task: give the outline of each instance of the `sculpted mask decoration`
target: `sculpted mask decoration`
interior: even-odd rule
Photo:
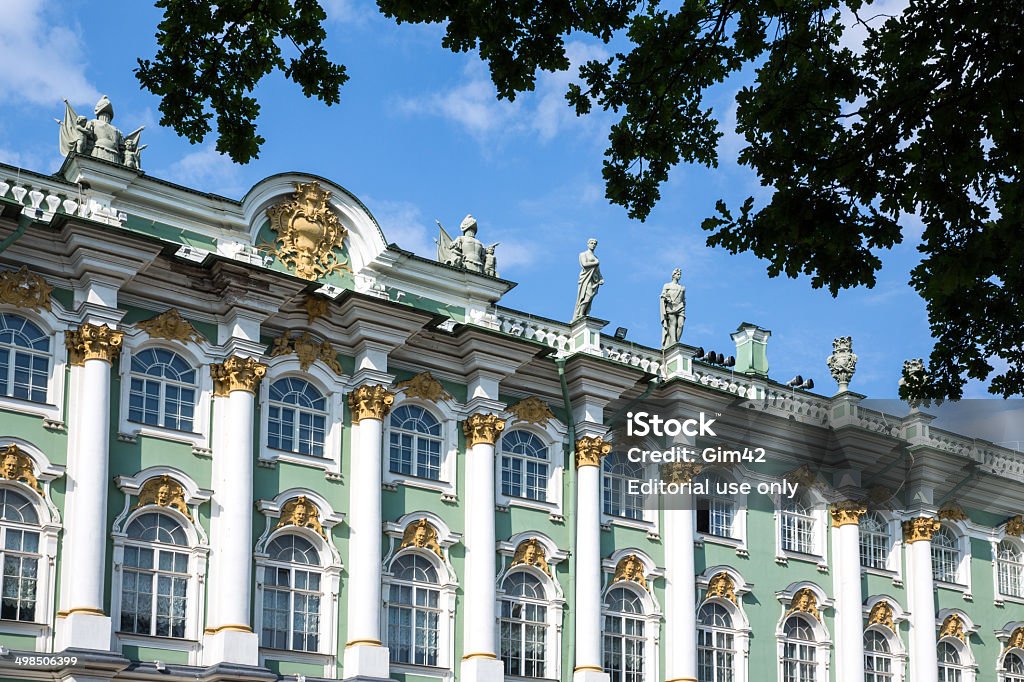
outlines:
[[[944,504],[940,507],[938,514],[939,518],[943,520],[963,521],[968,520],[966,513],[960,505],[952,501]]]
[[[400,545],[400,549],[411,547],[426,549],[433,552],[440,558],[444,558],[442,549],[438,541],[438,534],[437,530],[428,520],[424,518],[409,524],[404,531],[402,540]]]
[[[947,637],[951,637],[956,638],[966,643],[967,637],[963,620],[956,614],[950,614],[943,622],[938,635],[938,640]]]
[[[1016,648],[1024,648],[1024,627],[1017,627],[1011,634],[1006,643],[1005,650]]]
[[[331,193],[321,188],[317,181],[307,183],[296,183],[296,189],[293,199],[267,209],[267,214],[271,221],[271,229],[278,234],[275,243],[260,245],[263,249],[277,257],[288,269],[293,270],[298,277],[312,281],[320,279],[338,270],[351,270],[349,264],[337,251],[343,247],[343,242],[348,233],[328,203]]]
[[[644,574],[644,563],[634,554],[630,554],[622,558],[618,563],[615,570],[612,581],[613,583],[625,580],[635,582],[640,585],[646,590],[648,587],[646,578]]]
[[[305,496],[300,496],[289,501],[284,505],[280,519],[274,529],[292,525],[302,528],[310,528],[325,538],[325,532],[320,521],[320,513],[318,507]]]
[[[186,504],[183,486],[168,475],[161,476],[149,479],[143,485],[139,493],[137,502],[134,508],[138,508],[154,504],[163,507],[172,507],[188,518],[192,518]]]
[[[441,400],[448,400],[452,397],[443,387],[441,383],[428,372],[423,372],[410,379],[400,382],[396,384],[396,389],[404,389],[405,396],[423,399],[435,403]]]
[[[17,272],[7,271],[0,273],[0,301],[31,310],[52,310],[50,296],[53,288],[39,275],[30,272],[26,266],[22,266]]]
[[[791,602],[791,607],[786,614],[787,617],[794,613],[805,613],[810,615],[820,622],[821,616],[817,603],[817,597],[811,589],[804,588],[797,591],[794,595]]]
[[[848,388],[850,382],[855,373],[858,356],[852,351],[852,336],[836,337],[833,343],[833,352],[826,360],[829,369],[839,388],[839,392],[845,392]]]
[[[508,412],[516,417],[517,420],[534,424],[545,424],[555,417],[548,405],[537,397],[531,396],[516,403],[508,408]]]
[[[532,538],[521,543],[516,549],[511,565],[514,566],[522,564],[538,567],[546,573],[550,574],[550,568],[546,558],[546,553],[544,548],[537,538]]]
[[[1017,515],[1006,522],[1005,531],[1007,535],[1009,535],[1020,538],[1024,534],[1024,516],[1020,515]]]
[[[876,603],[869,612],[868,621],[868,625],[881,625],[886,627],[895,633],[894,614],[891,605],[883,600]]]
[[[305,300],[303,306],[307,313],[307,321],[311,325],[315,320],[326,316],[328,312],[328,299],[317,296],[307,295]]]
[[[711,598],[715,597],[725,599],[732,602],[733,604],[737,604],[737,597],[735,593],[735,584],[729,573],[721,572],[712,577],[708,584],[706,598]]]
[[[204,339],[188,320],[183,318],[177,310],[172,308],[151,319],[137,323],[137,327],[143,330],[152,338],[157,338],[187,342],[198,342]]]
[[[293,339],[289,338],[287,333],[274,340],[270,355],[274,357],[290,354],[294,354],[298,357],[301,369],[305,372],[315,361],[319,360],[328,366],[337,374],[342,374],[342,368],[332,347],[325,341],[317,341],[307,332],[303,332],[300,336]]]
[[[700,474],[703,468],[701,464],[694,462],[669,462],[661,465],[661,478],[667,483],[686,484],[691,482],[693,478]]]
[[[25,483],[42,495],[43,491],[35,475],[32,461],[17,445],[12,443],[4,447],[0,452],[0,474],[4,479]]]

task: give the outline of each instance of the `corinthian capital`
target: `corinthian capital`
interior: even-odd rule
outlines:
[[[941,525],[940,520],[930,517],[917,517],[903,522],[903,529],[904,539],[907,544],[913,543],[919,541],[930,541],[934,533],[940,529]]]
[[[577,440],[575,444],[576,456],[576,465],[578,469],[585,466],[599,466],[601,458],[611,452],[612,447],[610,443],[606,443],[601,437],[584,437]]]
[[[123,340],[123,333],[115,330],[105,325],[95,325],[88,323],[82,323],[78,329],[67,331],[65,338],[70,364],[81,366],[88,360],[98,359],[112,363],[119,356]]]
[[[494,445],[505,426],[506,422],[495,415],[489,414],[476,413],[466,419],[463,426],[468,448],[481,443]]]
[[[833,526],[838,527],[846,525],[859,525],[859,518],[867,512],[867,507],[862,503],[848,500],[832,504],[830,509]]]
[[[229,395],[232,391],[244,391],[255,394],[261,379],[266,375],[267,366],[249,357],[231,356],[221,363],[211,365],[211,374],[214,384],[214,394],[221,397]]]
[[[382,420],[388,414],[396,396],[379,384],[373,385],[363,385],[350,392],[348,396],[348,402],[352,418],[352,423],[357,424],[364,419]]]

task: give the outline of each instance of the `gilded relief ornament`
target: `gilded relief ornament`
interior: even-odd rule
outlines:
[[[917,517],[903,522],[903,527],[904,541],[909,544],[915,542],[923,540],[930,541],[934,533],[938,531],[941,526],[940,520],[930,517]]]
[[[960,521],[965,521],[969,519],[962,507],[957,503],[950,501],[942,505],[939,510],[938,513],[939,518],[943,520]]]
[[[1004,651],[1015,648],[1024,648],[1024,627],[1018,627],[1012,632],[1005,645]]]
[[[168,475],[163,475],[149,479],[145,482],[140,490],[135,509],[154,504],[163,507],[172,507],[191,520],[192,518],[187,507],[183,486]]]
[[[577,440],[575,444],[576,460],[576,465],[578,469],[585,466],[600,466],[600,462],[601,458],[608,455],[612,449],[612,445],[606,442],[600,437],[584,437]]]
[[[644,563],[634,554],[630,554],[622,558],[618,563],[614,571],[612,582],[617,582],[625,580],[635,582],[640,585],[646,590],[648,587],[646,578],[644,574]]]
[[[423,372],[411,378],[396,384],[396,389],[404,389],[404,394],[408,397],[417,398],[436,403],[441,400],[447,400],[453,397],[445,390],[440,382],[432,376],[430,372]]]
[[[546,573],[550,574],[550,568],[546,558],[546,552],[543,546],[537,538],[531,538],[520,543],[514,554],[511,566],[521,565],[519,564],[538,567]]]
[[[120,353],[123,341],[123,332],[117,331],[106,325],[94,325],[90,323],[82,323],[78,329],[67,330],[65,337],[65,342],[69,357],[70,365],[83,366],[85,361],[95,359],[112,362],[117,359]]]
[[[388,414],[396,396],[382,386],[378,385],[364,385],[355,389],[348,394],[348,402],[352,418],[352,423],[357,424],[364,419],[371,419],[382,420]]]
[[[44,493],[35,475],[32,461],[17,445],[12,443],[4,447],[0,456],[0,473],[5,479],[24,483],[41,494]]]
[[[493,414],[476,413],[468,417],[463,423],[463,428],[467,447],[471,448],[478,444],[487,444],[494,445],[505,426],[506,421]]]
[[[805,613],[810,615],[820,622],[821,620],[821,615],[819,610],[815,593],[809,588],[804,588],[797,591],[792,598],[790,609],[786,613],[787,617],[794,613]]]
[[[858,525],[860,517],[864,515],[867,511],[866,506],[861,502],[849,500],[840,502],[832,503],[830,510],[833,527],[838,527],[846,525]]]
[[[151,319],[137,323],[136,326],[143,330],[152,338],[158,338],[186,342],[199,342],[205,339],[194,327],[190,322],[183,318],[177,309],[172,308]]]
[[[966,644],[967,638],[964,623],[960,616],[956,614],[951,614],[945,618],[940,628],[938,635],[938,639],[949,637],[957,638]]]
[[[869,612],[868,621],[868,625],[883,625],[895,633],[894,613],[890,604],[886,600],[881,600],[874,605]]]
[[[0,273],[0,301],[20,307],[35,310],[52,310],[50,297],[53,289],[40,275],[30,272],[27,266],[22,266],[17,272],[7,271]]]
[[[1024,534],[1024,516],[1021,515],[1017,515],[1007,521],[1005,527],[1005,531],[1007,535],[1009,535],[1020,538]]]
[[[737,597],[735,593],[735,585],[733,580],[729,574],[723,571],[715,575],[709,580],[707,589],[706,598],[720,598],[730,601],[734,604],[738,603]]]
[[[661,477],[663,481],[667,483],[686,484],[690,483],[695,477],[701,473],[703,467],[700,463],[692,462],[677,461],[665,463],[661,465]]]
[[[270,353],[271,358],[289,354],[295,354],[299,360],[301,369],[305,372],[317,360],[323,362],[337,374],[342,374],[342,369],[335,352],[331,345],[325,341],[318,341],[306,331],[296,338],[289,338],[287,332],[274,340]]]
[[[817,482],[817,476],[806,463],[799,467],[784,474],[784,479],[806,489],[813,488]]]
[[[280,521],[275,525],[275,530],[284,526],[292,525],[302,528],[310,528],[322,536],[327,537],[320,521],[320,512],[316,505],[305,496],[300,496],[289,501],[283,506]]]
[[[296,183],[296,190],[292,199],[267,209],[267,214],[271,221],[271,229],[278,234],[274,244],[264,244],[260,247],[275,256],[299,277],[311,281],[317,280],[339,270],[352,270],[347,261],[338,253],[348,232],[329,205],[330,192],[321,188],[318,182]]]
[[[250,357],[231,356],[222,363],[216,364],[211,364],[210,368],[214,386],[214,396],[227,397],[231,392],[240,390],[255,394],[260,382],[267,372],[267,366]]]
[[[423,518],[408,525],[404,531],[402,540],[400,545],[400,549],[411,547],[426,549],[433,552],[439,557],[444,559],[443,551],[438,541],[438,534],[437,530],[427,519]]]
[[[507,411],[514,416],[519,421],[535,424],[546,424],[549,420],[554,419],[554,415],[548,405],[537,397],[532,396],[519,401],[509,407]]]
[[[329,300],[318,296],[311,295],[307,295],[304,302],[303,306],[307,313],[307,320],[310,325],[316,320],[327,315],[328,311],[328,306]]]

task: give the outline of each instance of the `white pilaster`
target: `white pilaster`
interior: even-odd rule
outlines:
[[[939,527],[938,520],[926,517],[917,517],[903,523],[904,539],[907,549],[907,573],[908,609],[910,613],[910,678],[915,682],[938,682],[937,658],[936,615],[934,601],[934,584],[931,551],[931,537]]]
[[[864,678],[863,622],[859,535],[859,518],[867,510],[855,503],[841,503],[833,506],[831,512],[833,527],[833,588],[835,597],[836,631],[836,682],[862,682]]]
[[[665,679],[669,682],[697,682],[696,591],[694,555],[694,516],[692,494],[686,493],[673,500],[673,505],[680,508],[665,509],[665,521],[666,527],[664,537],[666,568],[666,636],[667,642]]]
[[[389,677],[389,651],[380,642],[382,517],[381,506],[382,422],[394,400],[394,395],[379,385],[365,385],[353,390],[349,397],[352,421],[351,491],[358,491],[358,503],[350,504],[348,519],[349,531],[347,638],[343,666],[343,678],[364,677],[385,679]]]
[[[601,623],[602,587],[600,537],[601,489],[600,459],[611,451],[611,446],[598,437],[583,437],[575,443],[575,458],[577,470],[576,545],[576,588],[575,603],[576,652],[573,682],[608,682],[610,676],[603,671],[601,653]]]

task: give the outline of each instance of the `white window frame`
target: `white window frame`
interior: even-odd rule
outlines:
[[[889,513],[881,511],[872,511],[868,513],[877,515],[884,523],[889,542],[886,563],[883,568],[869,567],[860,562],[860,541],[863,528],[858,525],[858,560],[862,574],[873,574],[891,578],[895,584],[902,585],[902,537],[901,524],[898,518]]]
[[[814,563],[823,571],[828,570],[828,553],[827,530],[829,526],[827,522],[828,513],[828,506],[823,498],[813,489],[797,490],[797,495],[804,495],[811,508],[809,516],[814,524],[812,544],[810,554],[784,548],[783,543],[782,531],[784,510],[783,506],[789,502],[789,498],[784,499],[779,495],[773,495],[774,518],[776,557],[776,562],[785,565],[791,560]]]
[[[384,485],[392,488],[400,484],[406,486],[441,492],[443,501],[456,501],[459,421],[461,417],[460,411],[452,399],[440,400],[436,403],[417,398],[409,397],[399,391],[391,408],[391,412],[403,405],[412,405],[423,408],[433,415],[441,424],[441,455],[439,481],[391,471],[390,467],[391,413],[387,415],[383,421],[382,450],[382,477]]]
[[[1016,596],[1007,594],[1002,591],[999,574],[1000,574],[999,545],[1005,541],[1010,543],[1016,547],[1018,551],[1024,553],[1024,538],[1005,533],[1005,523],[995,530],[994,534],[990,538],[992,561],[992,577],[995,597],[994,602],[996,606],[1001,606],[1008,602],[1018,604],[1024,604],[1024,576],[1022,576],[1021,582],[1022,596]]]
[[[738,556],[748,556],[747,533],[747,495],[740,493],[730,496],[717,494],[710,490],[708,495],[694,495],[694,530],[696,541],[701,544],[706,543],[721,545],[734,548]],[[720,499],[731,499],[734,508],[733,512],[732,535],[727,537],[702,532],[697,529],[696,501],[704,497],[710,497]],[[712,474],[726,483],[741,483],[745,478],[745,471],[736,465],[733,469],[719,468],[707,469],[694,479],[698,481],[706,479],[706,474]]]
[[[869,632],[876,632],[882,635],[885,639],[888,645],[889,649],[888,655],[892,662],[891,678],[893,682],[904,682],[908,656],[902,641],[898,634],[885,626],[876,624],[868,626],[864,630],[864,637]],[[887,599],[888,603],[893,604],[892,599]],[[865,650],[865,656],[869,653]]]
[[[210,449],[210,418],[213,384],[209,369],[210,359],[208,344],[184,343],[149,338],[148,334],[140,330],[128,328],[125,333],[119,367],[120,389],[120,404],[118,428],[119,433],[135,439],[138,435],[189,444],[195,448]],[[132,359],[135,354],[146,349],[163,349],[181,356],[196,372],[197,381],[195,385],[196,397],[192,431],[183,431],[129,420],[129,411],[131,387],[131,369]]]
[[[776,597],[782,605],[782,614],[776,625],[777,657],[777,680],[781,682],[785,679],[783,657],[786,640],[785,635],[785,625],[791,616],[799,616],[809,623],[815,638],[813,644],[815,648],[816,682],[828,682],[832,643],[829,632],[824,623],[824,611],[833,606],[833,602],[818,585],[808,582],[798,582],[790,585],[786,590],[776,593]],[[818,610],[823,618],[817,619],[808,613],[789,613],[794,596],[803,589],[809,589],[816,597]]]
[[[661,674],[660,636],[661,632],[662,608],[656,597],[654,590],[654,580],[664,577],[665,573],[646,552],[634,547],[627,547],[618,550],[601,562],[605,584],[601,597],[601,616],[602,656],[603,662],[604,617],[606,613],[605,599],[610,591],[623,586],[636,593],[642,600],[644,611],[642,618],[645,622],[644,628],[645,646],[645,661],[644,682],[659,682]],[[647,584],[646,590],[637,582],[624,580],[612,582],[615,570],[621,560],[630,555],[635,555],[643,565],[643,571]]]
[[[600,489],[601,523],[605,526],[618,526],[626,528],[632,528],[646,531],[649,535],[658,536],[659,530],[659,513],[657,508],[647,508],[648,504],[643,506],[641,519],[607,514],[604,505],[604,485],[606,474],[604,468],[604,464],[607,459],[618,454],[625,458],[627,453],[614,450],[602,459],[599,467],[600,477]],[[657,478],[657,474],[652,474],[650,478]],[[646,469],[647,465],[641,464]]]
[[[749,682],[749,652],[752,629],[748,618],[743,607],[743,596],[750,592],[753,586],[745,581],[742,575],[732,567],[722,565],[710,566],[696,578],[696,584],[699,589],[705,591],[699,597],[696,610],[698,614],[703,605],[713,603],[724,607],[731,615],[735,658],[734,682]],[[710,580],[721,573],[727,574],[732,581],[737,603],[725,598],[707,595],[707,591]],[[676,655],[674,647],[668,647],[665,653],[667,661]],[[697,628],[701,627],[698,621]]]
[[[303,371],[297,358],[293,355],[269,358],[267,374],[260,383],[259,389],[260,417],[259,454],[258,465],[272,467],[279,461],[302,465],[322,470],[332,479],[340,481],[342,466],[344,379],[321,366],[323,362],[317,361]],[[270,404],[269,394],[271,385],[278,380],[289,377],[304,380],[316,388],[325,397],[326,413],[326,428],[324,442],[324,457],[270,448],[268,444]]]
[[[1007,681],[1017,682],[1024,679],[1024,674],[1019,675],[1015,674],[1013,678],[1008,678],[1005,674],[1005,668],[1006,660],[1011,654],[1016,656],[1024,664],[1024,649],[1017,647],[1013,647],[1002,652],[997,659],[997,678],[998,682],[1009,682]]]
[[[973,654],[970,647],[960,640],[954,637],[943,637],[936,642],[936,658],[938,654],[938,645],[945,643],[950,645],[958,652],[960,659],[959,669],[961,673],[961,682],[975,682],[977,673],[977,666],[974,661]]]
[[[564,442],[567,431],[563,425],[551,419],[543,426],[524,422],[512,418],[507,421],[505,428],[496,444],[495,461],[495,497],[496,505],[506,507],[512,506],[545,511],[550,515],[563,516],[563,504]],[[538,437],[548,449],[548,476],[545,500],[536,500],[528,498],[508,496],[503,493],[501,477],[502,463],[501,438],[515,430],[524,431]]]
[[[20,308],[7,304],[0,304],[0,312],[25,318],[40,328],[42,332],[50,337],[50,367],[47,385],[47,399],[44,404],[7,396],[0,396],[0,410],[41,417],[46,428],[65,429],[65,415],[64,411],[66,379],[68,362],[65,341],[65,329],[69,322],[59,304],[51,297],[51,303],[57,314],[45,310],[37,311]]]
[[[949,520],[941,520],[941,527],[950,530],[956,542],[959,559],[956,570],[955,582],[944,581],[934,578],[934,568],[930,564],[929,569],[933,571],[934,584],[937,588],[946,589],[962,592],[965,600],[970,600],[972,596],[971,563],[971,537],[968,529],[964,522]],[[929,544],[934,548],[934,536]]]

